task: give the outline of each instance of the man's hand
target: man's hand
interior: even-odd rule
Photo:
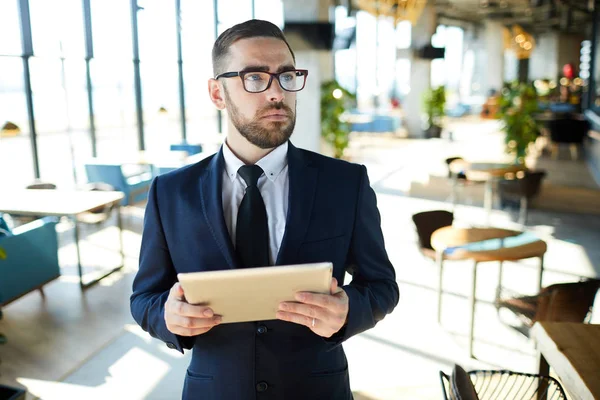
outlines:
[[[349,307],[349,300],[344,290],[337,286],[337,280],[333,277],[332,282],[330,295],[305,292],[299,292],[295,295],[298,302],[284,302],[280,303],[276,318],[306,326],[318,335],[326,338],[330,337],[341,329],[346,323]]]
[[[172,333],[182,336],[194,336],[206,333],[212,328],[221,322],[221,316],[215,316],[213,310],[205,306],[197,306],[187,303],[184,298],[184,293],[179,281],[171,289],[164,308],[164,316],[167,328]]]

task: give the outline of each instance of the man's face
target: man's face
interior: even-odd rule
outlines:
[[[239,77],[223,79],[225,107],[232,123],[242,136],[257,147],[264,149],[276,147],[286,142],[294,131],[296,108],[296,93],[286,91],[281,88],[277,79],[273,78],[271,85],[266,91],[259,93],[250,93],[245,90]],[[274,73],[295,68],[292,56],[286,44],[281,40],[269,37],[261,37],[239,40],[230,46],[226,62],[227,66],[223,72],[255,70]]]

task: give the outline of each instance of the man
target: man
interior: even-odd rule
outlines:
[[[183,391],[183,399],[245,400],[250,399],[351,399],[347,362],[341,343],[350,337],[372,327],[396,306],[399,296],[394,270],[386,254],[374,192],[370,187],[365,168],[296,148],[288,141],[295,125],[296,93],[303,88],[308,72],[295,68],[295,57],[280,29],[266,21],[252,20],[232,27],[220,35],[213,47],[214,78],[208,82],[209,96],[217,108],[228,111],[228,135],[219,152],[198,163],[156,178],[150,190],[144,224],[139,271],[134,281],[131,302],[132,314],[142,328],[175,350],[194,349]],[[275,265],[286,265],[330,261],[334,264],[331,294],[300,293],[296,302],[281,304],[275,320],[244,323],[220,324],[220,318],[208,307],[188,304],[176,277],[176,273]],[[345,271],[352,273],[352,281],[344,286]]]

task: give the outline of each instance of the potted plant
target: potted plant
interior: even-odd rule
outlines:
[[[538,122],[534,118],[535,113],[539,112],[537,91],[532,83],[513,82],[504,86],[501,93],[498,116],[503,123],[502,129],[505,135],[506,152],[512,155],[515,163],[525,166],[526,158],[530,144],[536,140],[539,130]],[[519,220],[523,225],[526,221],[528,204],[540,191],[542,181],[546,173],[542,170],[535,171],[527,170],[521,176],[517,175],[512,179],[505,179],[498,182],[498,191],[502,207],[509,206],[521,209]]]
[[[426,138],[437,138],[441,137],[442,125],[442,119],[445,114],[445,105],[446,103],[445,86],[440,86],[435,89],[431,88],[425,91],[423,98],[423,106],[425,114],[424,129]]]
[[[539,111],[538,104],[538,96],[535,88],[532,84],[524,83],[514,82],[506,85],[502,90],[499,103],[500,107],[498,115],[503,123],[502,129],[505,133],[506,152],[514,156],[515,163],[520,164],[525,164],[525,159],[530,144],[536,140],[539,130],[538,124],[533,115]]]
[[[339,85],[337,81],[333,80],[322,83],[321,88],[321,120],[322,138],[334,148],[334,158],[342,158],[349,142],[350,124],[341,117],[346,111],[346,110],[354,105],[356,96]]]

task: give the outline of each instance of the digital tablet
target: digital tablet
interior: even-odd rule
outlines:
[[[294,296],[296,292],[304,291],[329,294],[332,280],[332,262],[321,263],[263,267],[188,273],[178,273],[178,279],[183,289],[186,301],[191,304],[201,304],[210,306],[214,313],[222,316],[222,323],[257,321],[275,319],[279,303],[283,301],[295,301]]]

